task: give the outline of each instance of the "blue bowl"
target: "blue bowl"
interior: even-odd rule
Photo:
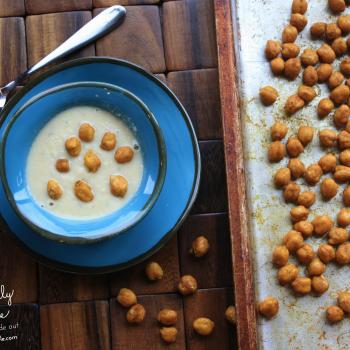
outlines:
[[[113,237],[130,228],[142,219],[152,207],[158,197],[164,182],[166,171],[166,150],[161,130],[155,118],[145,104],[129,91],[114,85],[98,82],[79,82],[61,85],[40,93],[29,100],[15,113],[4,131],[4,136],[0,142],[1,162],[0,176],[8,199],[12,207],[27,225],[40,234],[48,238],[67,243],[88,243]],[[80,105],[91,106],[106,110],[122,119],[133,130],[141,148],[144,166],[143,176],[138,191],[125,206],[114,212],[102,217],[91,219],[74,219],[61,217],[54,214],[41,207],[32,196],[28,184],[26,171],[27,161],[31,146],[40,130],[57,114],[71,107]]]

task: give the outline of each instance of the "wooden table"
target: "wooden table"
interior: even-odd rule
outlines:
[[[143,270],[146,262],[121,272],[106,275],[92,276],[74,275],[53,270],[34,262],[6,236],[5,229],[0,227],[0,283],[8,290],[14,289],[13,304],[9,317],[0,321],[0,348],[25,350],[38,349],[48,350],[149,349],[235,349],[235,329],[225,321],[224,312],[227,306],[233,303],[232,275],[229,228],[227,214],[227,197],[221,120],[213,0],[49,0],[0,0],[0,83],[4,84],[35,63],[99,12],[101,8],[116,4],[126,5],[128,12],[126,21],[120,28],[74,56],[110,56],[126,59],[145,67],[163,79],[178,96],[190,114],[200,141],[203,172],[199,195],[190,215],[176,236],[152,258],[165,268],[165,277],[161,282],[151,283],[146,280]],[[125,320],[125,311],[114,301],[120,287],[128,287],[134,290],[147,311],[146,321],[141,326],[129,326]],[[159,329],[155,318],[159,310],[164,307],[175,308],[179,314],[177,343],[167,346],[160,340]],[[176,286],[182,274],[192,274],[197,278],[200,288],[196,295],[183,298],[176,293]],[[212,247],[208,256],[200,260],[193,259],[188,253],[192,240],[200,234],[207,236]],[[209,338],[202,338],[193,333],[191,325],[194,319],[200,316],[207,316],[215,322],[215,331]],[[16,340],[1,341],[1,337],[17,336]],[[1,330],[1,325],[13,325],[13,329]],[[0,312],[6,312],[8,305],[1,305]],[[1,299],[0,303],[5,304],[7,300]]]

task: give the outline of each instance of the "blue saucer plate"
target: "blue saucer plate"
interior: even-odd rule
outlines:
[[[107,240],[85,245],[65,244],[45,238],[34,231],[19,218],[6,199],[4,188],[0,184],[0,213],[4,223],[8,226],[14,237],[43,263],[67,271],[85,273],[103,273],[128,267],[141,261],[151,255],[165,244],[187,216],[197,194],[200,177],[200,157],[198,145],[192,125],[186,112],[173,93],[159,80],[141,68],[128,62],[110,58],[94,57],[80,59],[61,64],[42,74],[30,82],[8,102],[1,114],[0,125],[0,137],[3,137],[7,125],[16,111],[35,95],[59,85],[83,81],[93,81],[116,85],[133,93],[148,106],[162,130],[166,146],[167,166],[164,184],[158,199],[147,215],[138,223],[123,234]]]

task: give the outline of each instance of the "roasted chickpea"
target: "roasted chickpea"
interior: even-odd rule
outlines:
[[[123,307],[128,308],[132,306],[133,305],[137,304],[137,298],[134,292],[131,290],[127,288],[121,288],[117,297],[117,300]]]
[[[343,76],[350,77],[350,58],[347,58],[345,59],[341,62],[339,67],[341,72],[345,75]]]
[[[128,188],[128,182],[123,176],[119,175],[113,175],[111,176],[110,177],[110,191],[114,196],[119,197],[123,197],[126,195]]]
[[[315,217],[312,223],[314,227],[314,232],[317,236],[321,236],[329,232],[331,229],[333,225],[333,220],[328,216],[326,215],[323,215]]]
[[[50,198],[54,200],[56,200],[60,199],[63,193],[62,187],[60,185],[57,180],[53,179],[50,179],[47,184],[47,193]]]
[[[324,273],[326,269],[326,266],[320,259],[316,258],[312,260],[308,267],[308,272],[310,276],[318,276]]]
[[[97,154],[92,150],[88,150],[84,157],[84,164],[86,168],[87,168],[89,172],[93,172],[93,173],[97,172],[101,165],[101,161]]]
[[[307,0],[293,0],[292,5],[292,13],[305,14],[308,8],[308,4]]]
[[[302,264],[308,265],[309,264],[313,261],[315,254],[312,248],[309,244],[304,244],[304,246],[303,246],[296,251],[296,255],[299,262]]]
[[[282,75],[284,71],[285,66],[285,62],[282,58],[278,57],[270,61],[271,72],[272,71],[274,75],[279,76],[277,75]]]
[[[338,145],[339,149],[343,150],[346,149],[350,148],[350,133],[344,130],[338,134]]]
[[[310,185],[314,185],[318,183],[320,179],[323,174],[321,167],[317,164],[313,164],[306,168],[304,175],[304,177],[305,181]]]
[[[311,142],[313,138],[314,133],[314,129],[312,127],[303,125],[299,127],[298,131],[297,136],[300,142],[305,146]]]
[[[348,186],[344,189],[343,194],[343,204],[346,206],[350,206],[350,186]]]
[[[182,276],[178,285],[178,291],[183,295],[187,295],[195,293],[197,290],[197,282],[195,278],[193,276],[189,275],[186,275]]]
[[[265,298],[265,299],[258,303],[258,310],[260,314],[264,317],[268,319],[270,319],[277,315],[279,310],[279,304],[278,300],[275,297],[269,296]]]
[[[160,280],[163,278],[164,272],[161,266],[156,262],[151,262],[146,265],[145,273],[150,281],[155,281]]]
[[[311,207],[315,202],[316,198],[316,194],[314,192],[310,191],[306,191],[299,194],[297,202],[298,204],[307,208]]]
[[[301,32],[306,26],[308,22],[307,18],[303,15],[299,13],[293,13],[291,16],[290,20],[290,24],[295,27],[297,28],[298,32]]]
[[[350,16],[348,15],[341,15],[343,16],[339,16],[337,22],[338,26],[342,31],[343,34],[347,34],[350,33]]]
[[[114,157],[117,162],[118,163],[123,164],[129,162],[133,159],[134,153],[131,147],[127,146],[123,146],[123,147],[118,148],[115,153]]]
[[[132,306],[131,307],[127,313],[126,318],[129,323],[135,324],[139,324],[143,322],[146,315],[146,311],[142,304],[136,304]]]
[[[294,43],[298,35],[298,31],[297,28],[289,24],[284,29],[282,33],[282,42],[285,43]]]
[[[326,39],[330,41],[332,41],[340,37],[341,37],[342,33],[341,30],[336,23],[330,23],[326,25]]]
[[[336,196],[339,186],[334,180],[330,178],[327,178],[323,180],[321,184],[320,189],[323,199],[328,200],[329,200],[335,196]]]
[[[329,153],[321,157],[318,163],[321,168],[323,172],[323,173],[332,172],[335,170],[337,161],[335,155],[331,153]]]
[[[303,99],[305,103],[309,103],[310,102],[316,97],[316,93],[314,89],[311,87],[305,85],[301,85],[298,89],[298,96]]]
[[[193,322],[193,328],[199,335],[206,336],[210,335],[213,331],[215,326],[214,322],[208,318],[202,317],[198,318]]]
[[[266,44],[265,50],[265,54],[266,58],[270,60],[275,58],[278,57],[281,52],[282,48],[280,42],[278,41],[272,40],[268,40]]]
[[[303,206],[299,205],[299,206],[292,208],[290,211],[291,220],[294,222],[303,221],[307,220],[309,214],[309,210]]]
[[[340,152],[339,157],[340,163],[348,167],[350,167],[350,149],[345,149],[344,151]]]
[[[288,263],[289,255],[289,251],[285,246],[281,245],[275,247],[272,256],[272,260],[273,264],[279,267],[283,267],[284,266]]]
[[[308,238],[308,237],[312,236],[312,235],[314,228],[312,223],[308,221],[299,221],[293,225],[293,229],[299,232],[303,235],[304,238]]]
[[[321,244],[318,249],[317,254],[319,258],[323,263],[327,264],[335,259],[335,248],[328,244]]]
[[[268,149],[268,158],[270,162],[278,162],[282,160],[285,157],[286,153],[286,146],[279,141],[275,141],[271,143]]]
[[[198,236],[192,243],[192,247],[190,251],[193,256],[199,258],[200,258],[206,255],[208,252],[210,248],[210,245],[207,238],[203,236]]]
[[[333,71],[333,72],[330,77],[328,81],[328,85],[330,89],[333,89],[341,85],[343,82],[345,78],[344,78],[343,74],[338,71]]]
[[[350,292],[349,292],[343,291],[345,292],[340,292],[337,299],[337,302],[339,306],[344,312],[349,313],[350,313]]]
[[[289,79],[291,80],[295,80],[301,71],[301,63],[299,58],[289,58],[285,63],[284,76]]]
[[[286,59],[295,58],[299,55],[300,51],[300,50],[299,46],[293,43],[286,43],[282,45],[282,57]]]
[[[344,11],[346,7],[346,5],[345,0],[328,0],[328,4],[330,9],[335,13],[339,13]]]
[[[282,140],[286,135],[288,131],[288,127],[281,123],[277,122],[273,124],[273,125],[271,128],[271,138],[273,141]]]
[[[65,159],[58,159],[56,162],[55,166],[57,171],[64,173],[69,172],[70,168],[69,160]]]
[[[291,180],[291,173],[289,169],[290,168],[280,168],[282,169],[278,169],[274,177],[274,183],[276,187],[281,187],[279,188],[286,186]]]
[[[342,228],[337,227],[331,229],[328,235],[328,243],[332,245],[336,245],[341,244],[345,242],[349,239],[349,234],[346,230]]]
[[[177,322],[177,313],[175,310],[169,309],[162,309],[158,314],[157,318],[158,322],[166,326],[171,326],[176,324]]]
[[[331,65],[326,63],[323,63],[318,66],[316,70],[318,78],[318,82],[322,83],[328,81],[333,71],[333,69]]]
[[[320,39],[324,37],[326,32],[326,23],[322,22],[317,22],[313,24],[310,29],[311,36],[314,38],[318,38]]]
[[[342,166],[337,165],[334,173],[333,176],[335,180],[336,181],[340,183],[344,183],[350,180],[350,167],[345,166],[341,165]]]
[[[163,341],[168,344],[173,343],[177,342],[176,341],[178,331],[177,330],[175,327],[162,327],[160,330],[160,334]]]
[[[305,68],[303,74],[303,81],[304,85],[310,86],[314,86],[318,81],[318,74],[316,69],[312,66],[309,66]]]
[[[318,276],[313,276],[312,280],[311,282],[313,291],[317,294],[320,295],[324,293],[328,290],[329,286],[329,283],[327,279],[322,275]]]
[[[295,203],[299,200],[298,199],[300,192],[300,186],[297,184],[293,182],[291,182],[285,186],[283,193],[284,198],[287,203],[290,202]]]
[[[341,85],[332,90],[332,91],[330,95],[330,99],[335,103],[333,104],[340,105],[346,103],[347,103],[348,100],[350,96],[350,88],[346,85]]]
[[[82,123],[79,129],[79,137],[82,141],[86,142],[90,142],[92,141],[94,137],[95,131],[94,127],[91,124],[87,123]]]
[[[348,242],[340,244],[336,250],[335,258],[336,262],[340,265],[345,265],[350,263],[350,243]]]
[[[319,62],[319,58],[317,53],[315,50],[311,49],[307,48],[309,49],[305,49],[300,58],[303,65],[306,66],[314,66]],[[297,57],[297,56],[298,55],[294,56]]]
[[[107,151],[113,150],[115,148],[117,140],[116,139],[116,135],[112,132],[106,132],[103,136],[100,144],[100,148]]]
[[[295,113],[301,109],[305,106],[305,101],[298,95],[293,95],[289,97],[288,98],[285,104],[284,109],[287,115],[291,115]]]
[[[311,279],[306,277],[297,277],[292,283],[291,285],[294,291],[299,294],[303,295],[307,294],[311,292]]]
[[[335,123],[336,127],[345,127],[348,121],[350,114],[350,107],[345,104],[344,104],[337,108],[337,109],[333,117],[334,125]]]
[[[230,305],[226,310],[225,313],[225,317],[228,322],[234,325],[237,323],[236,314],[236,308],[234,306]]]
[[[326,63],[330,64],[333,63],[336,57],[335,53],[331,47],[327,44],[323,44],[317,51],[318,57],[319,55],[319,59],[322,63]]]
[[[346,41],[342,38],[336,38],[331,45],[332,48],[335,53],[338,57],[343,55],[346,54],[346,53],[348,49]]]
[[[299,270],[297,266],[293,264],[287,264],[279,269],[277,275],[279,283],[284,286],[285,285],[292,283],[297,277],[299,273]]]
[[[94,195],[91,187],[87,182],[80,180],[79,180],[75,182],[74,188],[74,192],[77,198],[82,201],[85,202],[89,202],[93,200],[94,199]]]
[[[299,140],[298,138],[294,137],[290,137],[287,142],[286,147],[287,151],[289,156],[294,158],[299,156],[304,150],[304,146],[303,145]]]
[[[338,137],[336,132],[334,130],[328,129],[324,129],[319,132],[319,136],[320,142],[323,147],[332,147],[335,145],[336,145]]]
[[[327,116],[334,108],[334,104],[332,100],[328,98],[324,98],[320,100],[318,105],[317,108],[317,113],[320,118],[323,118]]]
[[[304,164],[297,158],[293,158],[289,160],[288,167],[290,169],[292,177],[296,179],[302,177],[306,170]]]
[[[350,223],[350,209],[346,208],[342,208],[338,213],[337,218],[337,222],[339,226],[344,227],[348,226]]]
[[[344,318],[344,313],[342,309],[340,307],[336,306],[329,306],[326,311],[326,316],[329,322],[332,323],[336,323],[342,321]]]
[[[304,241],[303,237],[300,232],[299,232],[292,230],[291,230],[284,236],[283,241],[284,244],[290,253],[296,252],[299,249],[304,245]]]
[[[76,157],[80,154],[81,150],[81,142],[78,138],[73,136],[73,137],[68,138],[65,143],[65,147],[67,151],[72,157]]]

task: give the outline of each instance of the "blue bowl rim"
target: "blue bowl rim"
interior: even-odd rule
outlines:
[[[174,93],[165,83],[145,69],[138,65],[129,61],[105,56],[79,58],[67,61],[60,64],[56,65],[41,73],[31,80],[19,91],[10,98],[0,113],[0,129],[8,114],[18,101],[33,87],[48,77],[65,69],[81,65],[95,63],[106,63],[124,66],[134,70],[151,80],[167,93],[180,110],[191,133],[193,149],[195,156],[195,162],[196,168],[194,181],[191,194],[189,198],[186,206],[182,214],[171,230],[167,232],[161,240],[153,247],[146,252],[124,263],[101,267],[90,267],[88,268],[56,261],[33,251],[28,247],[15,235],[11,233],[11,228],[0,214],[0,222],[8,229],[4,232],[11,240],[27,252],[31,256],[42,264],[65,272],[88,275],[95,274],[103,274],[122,270],[133,266],[142,262],[150,257],[162,248],[173,236],[178,230],[189,214],[198,194],[201,177],[201,158],[199,146],[193,124],[187,112],[182,104]]]
[[[18,216],[33,230],[46,238],[69,244],[89,244],[104,240],[110,239],[126,231],[138,223],[151,209],[160,195],[165,180],[167,159],[165,141],[160,127],[157,120],[147,106],[139,98],[129,91],[116,85],[102,82],[86,81],[63,84],[54,87],[39,93],[31,98],[22,106],[17,110],[4,130],[3,137],[0,141],[0,176],[5,192],[7,198],[11,206]],[[104,235],[100,235],[96,238],[89,238],[82,236],[67,236],[54,233],[36,225],[19,210],[8,182],[5,169],[6,157],[6,142],[10,131],[14,123],[27,108],[41,99],[51,94],[68,89],[78,87],[93,87],[104,88],[118,92],[128,97],[141,107],[151,124],[155,133],[159,155],[159,167],[157,180],[153,192],[144,205],[140,212],[131,219],[128,225],[112,233]]]

